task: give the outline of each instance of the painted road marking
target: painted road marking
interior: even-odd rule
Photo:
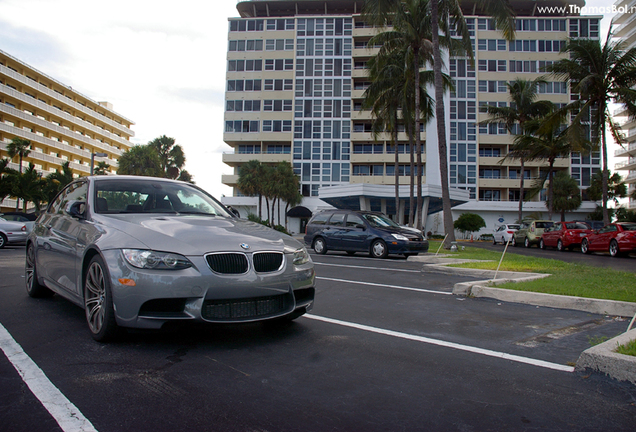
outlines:
[[[328,318],[306,313],[304,317],[315,320],[357,329],[375,333],[410,340],[464,351],[512,361],[549,369],[566,372],[574,372],[574,368],[570,366],[562,365],[541,360],[524,357],[496,351],[480,348],[414,335],[360,324]]]
[[[403,269],[387,268],[371,267],[363,266],[347,265],[339,264],[323,263],[314,261],[314,264],[320,265],[331,266],[350,268],[362,269],[369,270],[392,271],[398,272],[417,273],[422,273],[422,270],[411,270]]]
[[[7,330],[0,324],[0,348],[17,371],[31,391],[57,422],[64,432],[98,432],[90,422],[49,380],[44,373],[13,338]]]
[[[438,291],[434,290],[430,290],[418,288],[381,284],[368,282],[356,281],[340,279],[320,277],[316,276],[316,280],[324,280],[338,282],[348,283],[353,284],[357,284],[373,286],[412,291],[430,293],[437,294],[452,295],[452,292]]]

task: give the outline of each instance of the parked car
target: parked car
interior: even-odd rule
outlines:
[[[429,244],[420,231],[402,227],[391,220],[388,216],[377,212],[345,210],[327,210],[315,214],[307,225],[304,240],[306,245],[313,248],[316,253],[323,254],[330,250],[339,251],[346,251],[350,256],[358,252],[365,252],[376,258],[384,258],[389,254],[401,254],[407,256],[415,255],[428,251]]]
[[[10,221],[0,217],[0,249],[4,248],[8,244],[17,244],[24,243],[27,238],[28,232],[27,228],[25,224],[21,222]]]
[[[493,236],[493,245],[496,245],[498,243],[502,243],[504,244],[511,241],[514,232],[520,228],[520,224],[506,224],[499,227],[494,231]]]
[[[34,298],[55,293],[84,308],[88,326],[94,339],[104,341],[113,338],[121,327],[156,329],[171,321],[195,321],[211,323],[231,323],[267,320],[293,320],[306,312],[313,306],[315,277],[312,261],[304,246],[291,237],[259,224],[237,218],[209,194],[192,184],[166,179],[131,176],[95,176],[76,180],[63,189],[39,218],[27,242],[25,274],[27,293]]]
[[[557,222],[552,226],[545,229],[541,237],[539,247],[544,250],[548,247],[553,247],[560,251],[563,251],[567,249],[572,250],[576,247],[580,247],[582,238],[592,233],[591,227],[585,223],[579,222]]]
[[[603,228],[604,224],[603,221],[587,220],[578,220],[574,222],[581,222],[586,224],[589,225],[592,230],[597,230]]]
[[[29,233],[33,229],[34,222],[37,218],[36,214],[31,213],[17,212],[7,212],[0,215],[4,219],[10,221],[20,222],[24,223]]]
[[[531,247],[532,245],[539,244],[540,240],[545,228],[552,226],[554,222],[547,220],[534,220],[528,221],[522,223],[520,228],[513,234],[512,241],[512,245],[515,246],[522,244],[527,248]]]
[[[614,257],[636,252],[636,223],[626,222],[619,222],[609,224],[583,238],[581,244],[581,252],[586,253],[597,251],[608,251],[611,256]]]

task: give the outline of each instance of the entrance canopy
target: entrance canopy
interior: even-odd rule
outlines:
[[[403,185],[399,186],[400,206],[400,212],[396,211],[395,204],[395,185],[376,185],[364,183],[324,187],[319,188],[319,198],[331,205],[339,209],[361,210],[380,211],[386,214],[396,214],[400,213],[409,215],[409,185]],[[424,199],[423,210],[428,215],[442,211],[442,189],[440,185],[422,184],[422,195]],[[451,206],[461,205],[469,201],[470,197],[469,191],[455,188],[450,189]]]

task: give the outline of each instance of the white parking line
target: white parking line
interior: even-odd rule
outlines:
[[[314,261],[314,265],[318,265],[333,266],[338,267],[353,268],[370,270],[393,271],[397,272],[418,273],[422,273],[422,270],[414,270],[400,269],[390,268],[370,267],[362,266],[346,265],[340,264],[322,263]]]
[[[43,372],[24,351],[20,345],[16,342],[5,328],[0,323],[0,348],[17,371],[31,391],[53,417],[64,432],[97,432],[95,428],[71,402],[52,384]]]
[[[343,326],[380,334],[439,346],[446,347],[469,352],[531,365],[554,370],[566,372],[574,372],[574,368],[570,366],[562,365],[541,360],[524,357],[460,344],[438,340],[420,336],[378,328],[360,324],[333,319],[305,313],[304,317],[315,320]]]
[[[340,279],[321,277],[316,276],[316,280],[324,280],[354,284],[357,284],[373,286],[412,291],[430,293],[437,294],[452,295],[452,292],[439,291],[408,287],[392,285],[383,284],[367,282]]]

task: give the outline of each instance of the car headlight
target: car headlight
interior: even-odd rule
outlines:
[[[289,247],[285,247],[285,252],[293,255],[293,261],[292,259],[293,264],[297,266],[305,264],[310,261],[310,257],[305,247],[303,247],[296,249]]]
[[[149,250],[127,249],[122,249],[122,253],[126,261],[133,267],[145,269],[158,269],[177,270],[192,267],[192,263],[185,257],[181,255],[172,253]]]
[[[408,238],[400,234],[395,234],[395,233],[391,235],[396,239],[402,241],[408,241]]]

